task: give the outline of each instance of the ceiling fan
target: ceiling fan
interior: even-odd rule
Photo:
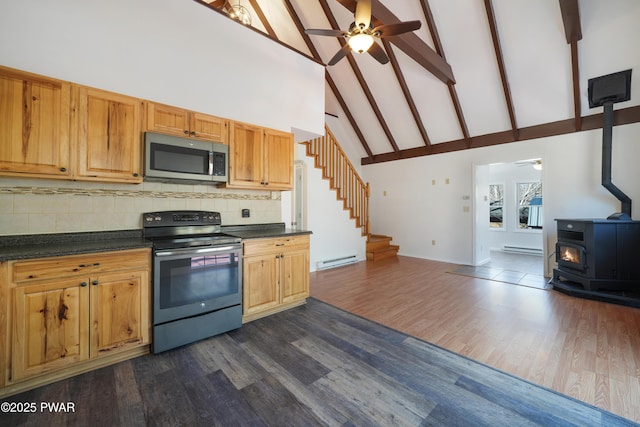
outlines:
[[[383,65],[390,61],[384,50],[375,41],[376,38],[380,38],[399,35],[408,32],[418,30],[421,26],[421,22],[417,20],[373,27],[371,23],[371,0],[358,0],[356,5],[354,21],[350,26],[348,31],[341,30],[309,29],[305,30],[305,34],[314,35],[340,37],[345,37],[348,43],[333,56],[328,65],[334,65],[351,51],[354,50],[360,53],[367,52]]]

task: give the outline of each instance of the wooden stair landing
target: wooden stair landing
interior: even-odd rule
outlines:
[[[391,257],[396,257],[399,249],[399,245],[390,245],[392,238],[384,235],[375,235],[373,234],[368,237],[366,245],[366,259],[374,261]]]

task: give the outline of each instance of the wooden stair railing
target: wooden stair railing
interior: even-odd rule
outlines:
[[[370,191],[369,184],[364,182],[360,177],[350,161],[327,126],[325,125],[326,135],[302,143],[306,145],[306,154],[314,159],[315,167],[322,170],[323,179],[328,179],[332,190],[336,190],[336,198],[343,201],[344,209],[350,211],[350,217],[355,220],[356,226],[362,229],[361,234],[368,236],[370,231],[369,222],[369,201]]]

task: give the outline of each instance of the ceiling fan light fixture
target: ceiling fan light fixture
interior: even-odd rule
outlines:
[[[368,50],[374,43],[374,39],[371,35],[367,34],[360,33],[354,35],[349,38],[348,43],[352,50],[362,53]]]
[[[247,26],[251,26],[251,16],[247,8],[238,3],[238,4],[231,6],[228,12],[229,17],[238,21]]]

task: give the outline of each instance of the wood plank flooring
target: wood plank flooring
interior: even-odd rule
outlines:
[[[376,262],[364,262],[311,274],[311,295],[338,307],[541,385],[640,423],[640,309],[571,297],[558,292],[451,274],[456,265],[402,256]]]
[[[246,324],[240,329],[157,355],[146,355],[8,398],[5,402],[23,403],[36,402],[38,410],[14,412],[0,411],[0,426],[138,426],[317,426],[493,426],[510,425],[631,427],[632,422],[473,361],[436,346],[310,298],[308,304]],[[40,409],[40,402],[73,402],[73,412],[52,412]]]

